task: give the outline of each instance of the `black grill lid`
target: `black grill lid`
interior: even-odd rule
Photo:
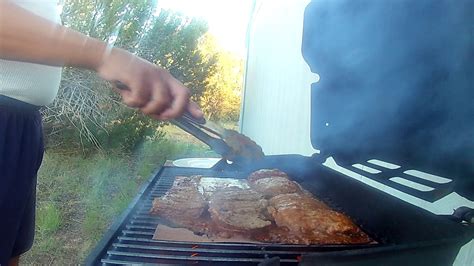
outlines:
[[[321,150],[322,154],[334,156],[339,161],[349,164],[363,160],[380,159],[455,179],[457,192],[472,199],[474,195],[474,105],[474,47],[473,42],[474,0],[459,0],[454,4],[448,0],[391,0],[387,1],[369,0],[318,0],[310,3],[305,11],[302,53],[312,72],[320,74],[320,81],[311,85],[312,94],[311,139],[313,147]]]

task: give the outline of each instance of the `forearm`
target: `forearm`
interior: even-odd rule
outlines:
[[[8,1],[0,0],[0,58],[11,60],[43,64],[57,66],[73,66],[86,68],[95,70],[101,65],[106,48],[106,44],[96,39],[88,37],[78,32],[52,22],[34,14]]]

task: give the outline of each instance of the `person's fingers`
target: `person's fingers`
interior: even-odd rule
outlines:
[[[146,90],[140,89],[138,87],[132,90],[127,90],[119,89],[119,93],[121,94],[122,98],[122,100],[127,106],[135,108],[141,108],[147,105],[149,101],[150,96],[150,92]]]
[[[191,100],[188,102],[187,109],[191,114],[192,115],[196,118],[202,118],[204,114],[203,113],[199,107],[194,101]]]
[[[149,115],[159,115],[170,106],[171,100],[172,99],[168,89],[167,88],[163,88],[164,84],[158,84],[160,85],[154,87],[151,96],[150,96],[147,104],[141,108],[140,109],[144,114]]]
[[[170,92],[172,99],[172,101],[168,108],[159,115],[162,120],[168,120],[182,115],[186,108],[188,104],[190,95],[189,90],[180,83],[178,82],[172,82],[175,83],[171,86]]]
[[[203,113],[195,102],[191,100],[190,99],[185,107],[185,110],[187,110],[196,118],[201,118],[205,115]],[[159,120],[170,120],[171,118],[172,117],[160,115],[155,115],[151,117]]]

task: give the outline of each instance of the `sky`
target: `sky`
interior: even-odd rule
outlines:
[[[158,0],[158,8],[171,9],[179,11],[186,15],[196,17],[201,17],[208,21],[209,29],[210,33],[215,36],[220,46],[227,50],[234,52],[243,56],[245,52],[246,36],[248,22],[252,7],[253,0]]]

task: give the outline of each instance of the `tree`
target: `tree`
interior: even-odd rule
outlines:
[[[191,89],[195,99],[199,99],[203,93],[207,84],[207,78],[213,70],[212,62],[204,61],[198,48],[199,40],[207,31],[207,25],[204,21],[193,19],[168,11],[162,11],[155,17],[155,0],[66,0],[63,10],[62,19],[64,24],[88,35],[108,42],[133,52],[167,69]],[[121,149],[131,149],[143,139],[154,132],[161,124],[121,105],[118,96],[110,90],[110,85],[103,81],[90,71],[68,68],[64,68],[63,77],[57,99],[43,111],[48,148],[57,146],[68,148],[75,143],[84,150],[106,147],[117,148],[114,143],[128,143]],[[125,137],[127,131],[130,135]]]
[[[243,60],[236,56],[217,47],[217,43],[214,37],[207,33],[201,40],[200,47],[200,51],[204,57],[204,61],[213,66],[213,71],[208,76],[206,80],[207,86],[199,100],[200,105],[205,113],[213,120],[237,121],[239,116],[241,91],[243,79]]]
[[[150,29],[140,43],[140,47],[138,55],[168,70],[172,75],[183,83],[186,87],[190,88],[194,99],[198,99],[204,91],[207,84],[206,79],[214,70],[213,62],[204,61],[201,53],[199,49],[199,39],[207,32],[208,28],[206,21],[193,18],[187,18],[180,14],[172,12],[168,10],[161,10],[158,16],[152,21]]]

